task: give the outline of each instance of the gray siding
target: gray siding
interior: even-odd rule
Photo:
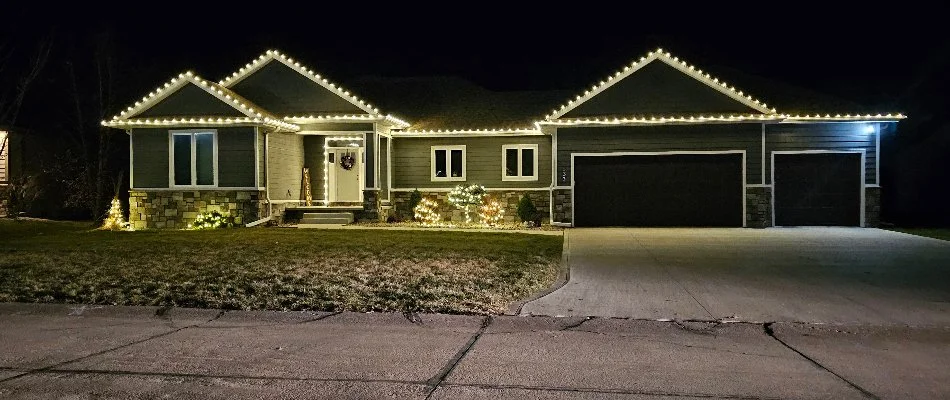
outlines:
[[[771,184],[771,155],[773,151],[829,150],[834,151],[861,151],[865,153],[865,183],[870,184],[875,184],[876,174],[876,134],[865,134],[862,130],[870,124],[863,123],[827,123],[823,124],[774,124],[766,125],[766,180]]]
[[[380,198],[384,200],[389,200],[389,192],[388,171],[389,165],[388,161],[389,139],[385,137],[380,137],[379,162],[380,165],[379,170],[379,176]]]
[[[748,184],[759,184],[761,180],[761,124],[716,124],[699,126],[689,125],[652,126],[559,128],[557,132],[557,169],[556,173],[558,186],[569,186],[571,174],[571,153],[645,152],[692,151],[713,151],[746,150],[746,172]],[[566,177],[568,181],[562,181],[562,176]]]
[[[169,183],[169,158],[168,129],[152,128],[150,129],[133,129],[131,134],[132,146],[132,161],[133,187],[138,188],[167,188]]]
[[[245,115],[233,107],[191,83],[189,83],[145,111],[134,116],[137,117],[178,116],[237,116],[244,117]]]
[[[258,171],[259,174],[258,179],[259,186],[264,187],[266,184],[266,174],[265,153],[266,155],[265,146],[266,136],[264,131],[261,129],[257,129],[256,132],[257,137]]]
[[[374,130],[373,123],[312,123],[310,124],[297,124],[301,127],[301,131],[310,131],[319,132],[324,131],[328,132],[347,131],[358,131],[362,132]]]
[[[313,200],[324,200],[324,180],[326,164],[325,163],[324,151],[325,137],[316,135],[303,135],[304,159],[304,166],[308,168],[311,181],[312,193]]]
[[[645,116],[654,115],[720,113],[757,113],[757,111],[735,100],[674,68],[659,60],[655,60],[592,98],[563,116],[569,118],[575,117],[613,115],[632,115]]]
[[[295,134],[271,133],[269,139],[268,148],[269,179],[268,187],[271,200],[299,200],[301,183],[302,169],[304,165],[304,152],[303,137]]]
[[[278,115],[285,115],[330,114],[334,113],[349,114],[366,114],[363,110],[301,74],[278,61],[274,60],[230,88],[237,93],[267,110]]]
[[[376,161],[376,153],[375,155],[376,145],[375,141],[376,135],[374,132],[364,134],[365,139],[364,142],[364,184],[366,188],[371,188],[376,187],[375,173]]]
[[[488,137],[393,138],[392,147],[392,167],[393,187],[401,189],[422,188],[450,188],[462,183],[480,184],[490,188],[538,188],[550,186],[551,140],[550,136],[516,136],[506,137],[492,136]],[[526,182],[520,181],[502,181],[502,146],[509,144],[539,144],[538,167],[538,180]],[[431,145],[466,145],[466,182],[431,182]]]
[[[255,171],[254,145],[255,127],[238,127],[236,128],[218,128],[218,187],[255,187],[254,175]]]

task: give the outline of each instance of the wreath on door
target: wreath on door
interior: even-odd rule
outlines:
[[[340,157],[340,164],[342,168],[346,170],[350,170],[354,167],[355,163],[355,159],[352,155],[346,154]]]

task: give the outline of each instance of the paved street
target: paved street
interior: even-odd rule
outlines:
[[[181,399],[305,398],[492,399],[499,398],[566,399],[777,398],[789,399],[950,398],[950,371],[942,367],[950,355],[948,328],[864,327],[784,323],[771,324],[670,322],[607,318],[498,317],[423,315],[414,323],[400,314],[238,312],[140,307],[83,307],[58,305],[0,304],[0,399],[168,398]]]
[[[642,228],[567,229],[565,247],[571,271],[570,281],[562,288],[522,307],[523,315],[630,317],[648,319],[677,319],[803,322],[820,323],[950,326],[950,242],[876,229],[846,228],[680,229]]]

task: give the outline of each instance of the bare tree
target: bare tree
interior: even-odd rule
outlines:
[[[72,149],[76,152],[76,170],[71,182],[67,182],[70,192],[67,203],[87,209],[98,223],[105,215],[106,207],[113,194],[109,191],[115,184],[111,178],[108,161],[112,148],[112,131],[108,128],[101,126],[100,121],[106,119],[107,113],[113,106],[114,70],[111,41],[106,33],[95,37],[91,53],[75,48],[65,65],[69,86],[69,94],[72,100],[71,122],[67,130]],[[91,56],[91,60],[84,58],[87,54]]]
[[[15,124],[26,95],[31,85],[37,78],[47,62],[53,44],[52,35],[40,40],[22,72],[16,71],[12,61],[16,54],[16,47],[11,41],[0,43],[0,76],[20,76],[12,83],[10,88],[0,90],[0,126],[11,126]]]

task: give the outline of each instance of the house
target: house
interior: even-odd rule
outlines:
[[[294,219],[302,211],[353,212],[359,220],[376,220],[401,211],[411,191],[442,200],[445,218],[459,218],[443,203],[447,192],[457,184],[482,184],[506,205],[512,217],[518,197],[527,194],[550,222],[570,226],[719,226],[752,227],[807,225],[875,226],[879,221],[879,184],[880,140],[904,115],[860,112],[856,106],[749,76],[743,82],[767,93],[774,107],[658,48],[579,93],[545,92],[492,92],[454,78],[360,79],[341,87],[293,59],[271,50],[216,83],[189,72],[181,73],[103,125],[127,130],[130,137],[130,219],[135,228],[183,228],[201,211],[224,208],[243,224],[269,217]]]

